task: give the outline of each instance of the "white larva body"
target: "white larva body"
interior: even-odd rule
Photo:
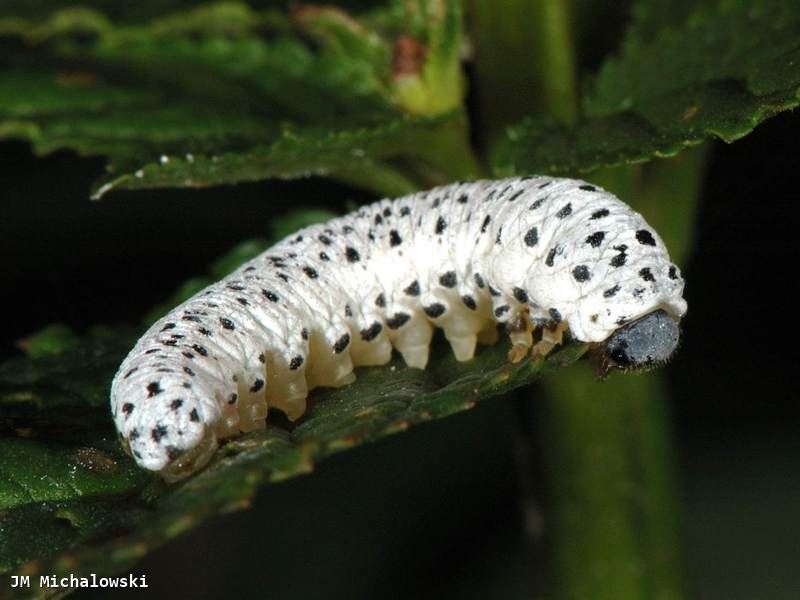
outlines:
[[[385,364],[395,347],[410,366],[425,368],[433,326],[442,327],[459,361],[472,359],[476,342],[491,343],[496,340],[496,322],[514,323],[523,315],[533,323],[564,323],[574,338],[589,342],[603,341],[623,324],[660,308],[679,319],[686,311],[682,280],[660,239],[639,214],[607,192],[579,180],[529,177],[449,185],[394,200],[381,200],[354,213],[298,232],[174,309],[149,329],[123,362],[112,384],[111,407],[117,428],[138,463],[172,480],[185,476],[207,463],[220,440],[264,426],[268,407],[277,407],[294,420],[304,414],[307,392],[315,386],[339,386],[353,381],[353,366]]]

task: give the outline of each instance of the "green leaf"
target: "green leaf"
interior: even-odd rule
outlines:
[[[208,467],[182,484],[166,486],[138,468],[121,453],[108,412],[98,410],[98,396],[104,403],[113,368],[122,358],[133,337],[128,333],[118,337],[114,346],[103,335],[95,335],[59,355],[58,360],[26,358],[0,367],[0,406],[9,406],[24,398],[36,398],[35,409],[8,414],[12,433],[0,446],[0,572],[100,574],[111,574],[128,568],[143,554],[219,513],[246,507],[261,484],[280,481],[312,470],[315,463],[335,453],[474,406],[476,402],[515,389],[580,358],[587,349],[581,345],[565,347],[547,359],[513,365],[506,361],[506,343],[481,350],[471,363],[457,363],[441,341],[432,355],[442,357],[426,370],[406,368],[399,358],[383,367],[357,369],[358,381],[344,388],[319,390],[312,394],[308,414],[294,427],[279,421],[263,431],[248,434],[224,444]],[[95,372],[92,386],[79,393],[74,384],[88,369]],[[65,418],[63,395],[71,396],[71,408],[82,420]]]
[[[460,4],[454,0],[429,0],[398,10],[355,17],[339,9],[305,6],[291,10],[256,10],[241,2],[216,2],[158,16],[145,9],[136,17],[99,2],[87,7],[63,7],[38,20],[31,11],[0,10],[0,39],[9,43],[0,77],[0,137],[27,139],[38,154],[63,149],[109,157],[109,175],[95,186],[95,198],[115,189],[209,186],[268,178],[294,178],[314,174],[330,176],[389,195],[416,190],[417,163],[431,161],[419,148],[442,146],[438,138],[450,139],[449,119],[465,129],[460,114]],[[403,16],[417,11],[431,16],[425,30],[430,47],[417,78],[427,98],[421,108],[400,94],[393,61],[394,40],[408,29]],[[452,160],[442,179],[460,178],[466,159]],[[439,171],[444,163],[440,158],[432,166]]]
[[[496,174],[533,172],[548,173],[572,173],[589,171],[600,166],[640,162],[659,156],[671,156],[712,136],[730,142],[744,136],[766,118],[800,104],[800,5],[776,0],[726,0],[696,9],[680,26],[666,26],[654,34],[641,25],[625,41],[620,57],[607,60],[583,99],[585,119],[572,131],[545,116],[530,117],[508,130],[506,137],[493,150],[492,161]]]

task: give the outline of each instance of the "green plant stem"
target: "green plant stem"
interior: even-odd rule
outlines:
[[[578,100],[575,61],[570,23],[570,2],[566,0],[511,0],[500,2],[489,0],[473,0],[470,5],[470,27],[474,44],[476,87],[479,115],[485,144],[489,144],[509,125],[532,113],[539,111],[549,112],[565,124],[574,125],[578,115]]]
[[[683,594],[679,507],[669,423],[668,396],[663,373],[657,372],[641,375],[615,375],[600,383],[586,365],[574,365],[571,370],[543,383],[546,398],[539,419],[545,450],[545,476],[550,492],[551,535],[554,543],[554,592],[560,598],[636,599],[641,598],[681,598]],[[682,263],[689,254],[698,193],[707,152],[702,147],[686,151],[675,159],[596,172],[591,179],[624,198],[641,211],[665,240],[676,263]]]

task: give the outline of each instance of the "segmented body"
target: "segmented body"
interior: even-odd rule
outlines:
[[[118,430],[139,464],[175,480],[205,465],[221,439],[264,426],[268,407],[280,408],[293,420],[304,414],[308,391],[317,386],[339,386],[353,381],[353,366],[385,364],[396,348],[409,366],[425,368],[433,327],[441,327],[459,360],[471,360],[477,342],[494,343],[499,322],[508,324],[514,342],[530,345],[525,323],[565,327],[578,340],[598,343],[629,321],[660,308],[679,318],[686,311],[681,274],[669,258],[663,243],[639,214],[610,194],[583,181],[541,176],[448,185],[394,200],[382,200],[346,216],[301,230],[171,311],[145,333],[122,364],[112,384],[111,407]]]

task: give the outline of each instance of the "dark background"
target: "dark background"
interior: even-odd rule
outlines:
[[[734,145],[714,144],[704,187],[694,253],[685,272],[690,310],[684,322],[684,342],[677,358],[668,366],[684,528],[686,567],[693,595],[704,598],[800,598],[800,456],[797,358],[793,343],[800,304],[796,284],[800,276],[796,234],[800,229],[800,113],[779,115]],[[547,555],[546,549],[528,545],[523,536],[512,432],[519,408],[510,400],[497,400],[470,411],[335,457],[319,466],[315,474],[263,490],[251,511],[222,517],[147,557],[133,572],[149,576],[148,598],[172,597],[176,591],[193,595],[262,594],[266,597],[524,597],[526,590],[541,588],[531,564]],[[103,171],[103,160],[60,153],[37,159],[23,143],[1,143],[0,148],[0,287],[6,301],[0,344],[0,358],[15,355],[14,341],[51,322],[65,322],[80,331],[95,323],[134,322],[186,278],[205,270],[207,263],[242,239],[265,234],[270,218],[299,205],[343,209],[347,200],[366,201],[369,196],[323,180],[254,184],[208,190],[117,194],[98,204],[88,200],[89,183]]]

